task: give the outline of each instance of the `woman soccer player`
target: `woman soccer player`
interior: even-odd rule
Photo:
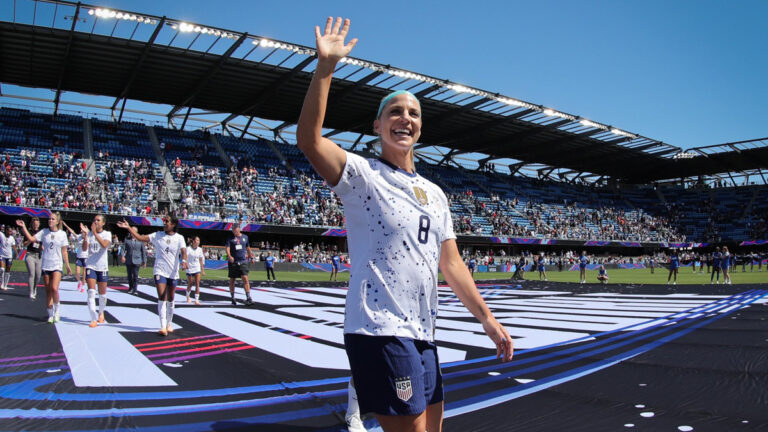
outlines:
[[[607,272],[604,266],[605,265],[600,265],[597,278],[600,283],[603,284],[607,283],[607,282],[609,278],[607,274]]]
[[[718,245],[715,250],[712,254],[712,259],[713,263],[712,266],[712,270],[710,280],[710,284],[714,283],[719,284],[720,274],[722,262],[722,256]]]
[[[539,280],[542,280],[547,281],[547,277],[545,265],[545,258],[543,254],[538,257],[537,264],[539,275]]]
[[[0,232],[0,288],[3,290],[7,290],[10,277],[10,273],[14,255],[18,248],[10,225],[6,225]]]
[[[677,276],[680,264],[679,258],[676,250],[672,249],[669,261],[669,266],[668,285],[672,279],[674,274],[674,280],[671,284],[676,285]]]
[[[75,244],[76,261],[75,272],[75,277],[78,283],[77,288],[79,292],[84,292],[83,285],[85,285],[86,275],[86,262],[88,255],[88,249],[83,249],[82,244],[84,238],[83,235],[76,232],[64,222],[63,227],[70,232],[70,241]]]
[[[588,259],[586,255],[586,251],[582,251],[582,253],[579,259],[580,284],[585,284],[586,282],[586,270],[588,262]]]
[[[181,267],[186,270],[187,264],[186,243],[183,236],[175,232],[179,220],[174,216],[165,216],[163,219],[164,227],[163,231],[154,232],[148,235],[141,235],[136,228],[131,226],[124,220],[117,223],[118,227],[128,230],[135,239],[147,243],[152,243],[155,253],[155,261],[153,270],[158,300],[158,312],[160,323],[159,335],[166,336],[173,332],[172,323],[174,308],[174,295],[179,276],[179,253],[182,258]]]
[[[186,271],[188,282],[186,293],[186,299],[187,303],[191,303],[190,294],[193,284],[195,288],[195,304],[200,305],[199,299],[200,297],[200,286],[201,276],[205,275],[204,267],[205,263],[204,252],[200,245],[200,238],[196,236],[191,239],[191,245],[186,250],[188,262],[188,267]]]
[[[434,338],[437,309],[437,287],[438,265],[446,280],[458,297],[479,321],[505,362],[512,359],[512,339],[493,315],[481,297],[458,251],[446,196],[439,188],[416,173],[413,158],[413,148],[421,133],[422,122],[420,102],[408,92],[398,91],[383,98],[372,126],[382,142],[381,158],[367,159],[345,151],[321,134],[333,73],[340,59],[348,55],[356,43],[356,38],[345,44],[350,22],[328,18],[323,35],[316,26],[317,67],[306,95],[297,128],[297,144],[316,170],[343,200],[348,234],[349,252],[353,267],[346,302],[344,338],[361,412],[373,412],[384,431],[419,430],[440,431],[442,422],[443,405],[442,381]]]
[[[86,260],[86,281],[88,293],[88,305],[91,318],[90,327],[94,328],[100,323],[105,323],[105,313],[107,301],[108,265],[108,255],[112,241],[112,232],[104,230],[105,220],[105,215],[98,214],[94,217],[90,229],[81,223],[82,248],[88,251],[88,256]],[[98,288],[99,300],[98,314],[96,308],[96,288]]]
[[[60,322],[59,286],[62,276],[63,264],[66,263],[67,275],[71,275],[72,271],[68,259],[68,237],[62,230],[62,221],[60,212],[54,212],[48,220],[48,228],[38,231],[34,236],[28,231],[25,223],[21,220],[16,221],[26,239],[31,243],[40,243],[42,248],[42,262],[41,266],[46,292],[46,301],[49,323]]]
[[[728,250],[727,246],[723,246],[721,258],[721,265],[723,276],[724,284],[731,284],[730,270],[732,257]]]

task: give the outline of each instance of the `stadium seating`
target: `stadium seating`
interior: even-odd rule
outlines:
[[[0,140],[5,149],[2,189],[4,202],[82,208],[116,213],[151,214],[157,211],[157,199],[164,184],[162,166],[166,165],[178,187],[178,216],[206,220],[236,220],[265,223],[334,226],[343,226],[343,206],[294,145],[263,139],[249,139],[197,131],[183,131],[127,122],[116,124],[91,118],[94,165],[88,166],[79,158],[85,153],[84,118],[70,115],[55,116],[4,107],[0,111]],[[710,189],[647,186],[630,189],[601,188],[438,165],[420,161],[416,165],[417,172],[439,185],[447,195],[457,233],[469,235],[636,241],[696,241],[743,240],[765,236],[768,191],[764,186]],[[157,160],[149,132],[155,133],[163,159]]]

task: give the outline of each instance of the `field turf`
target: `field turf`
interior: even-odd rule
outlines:
[[[649,269],[634,269],[608,270],[609,284],[663,284],[667,283],[668,270],[657,268],[652,275]],[[330,273],[318,271],[305,271],[295,272],[275,271],[278,281],[310,282],[317,281],[328,281]],[[741,267],[737,266],[732,273],[732,280],[734,284],[745,284],[768,283],[768,270],[765,266],[759,273],[756,266],[751,273],[748,266],[746,272],[741,272]],[[710,284],[710,275],[706,273],[693,273],[690,268],[684,268],[679,271],[677,283],[681,285],[700,284]],[[551,271],[547,273],[548,281],[559,282],[579,282],[579,273],[575,271]],[[512,278],[512,273],[475,273],[475,281],[490,280],[504,280]],[[204,279],[209,280],[227,280],[227,270],[207,270]],[[266,280],[266,273],[263,269],[253,270],[249,273],[249,280],[256,281]],[[109,276],[120,277],[126,277],[126,271],[125,266],[110,266]],[[11,271],[26,273],[26,268],[23,262],[15,261]],[[587,283],[597,283],[597,271],[587,271]],[[143,278],[152,278],[152,268],[141,268],[139,276]],[[539,280],[538,272],[525,272],[525,280]],[[341,272],[338,276],[338,281],[349,281],[349,272]],[[186,283],[186,275],[182,272],[180,276]],[[721,273],[720,278],[722,284],[723,278]]]

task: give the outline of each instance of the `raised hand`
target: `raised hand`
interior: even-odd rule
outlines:
[[[124,229],[129,229],[130,227],[130,226],[127,221],[123,220],[117,222],[117,226]]]
[[[80,223],[81,232],[85,234],[88,234],[89,230],[86,225],[85,225],[82,223]]]
[[[353,38],[345,45],[345,39],[348,33],[350,25],[350,19],[343,20],[343,27],[341,17],[337,18],[335,24],[333,18],[329,17],[326,22],[324,34],[321,34],[319,25],[315,27],[317,51],[319,61],[327,60],[338,62],[342,58],[347,56],[358,42],[358,38]]]
[[[17,219],[16,221],[16,225],[23,228],[26,228],[25,222],[22,220],[21,219]]]

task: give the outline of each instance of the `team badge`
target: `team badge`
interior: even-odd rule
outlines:
[[[166,238],[165,241],[167,245],[170,245],[171,244],[171,240],[170,238]]]
[[[413,396],[413,391],[411,381],[409,376],[404,378],[399,378],[395,380],[395,385],[397,397],[404,402],[407,402]]]
[[[428,203],[428,197],[426,191],[425,192],[422,188],[415,186],[413,188],[414,194],[420,204],[425,205],[429,204]]]

